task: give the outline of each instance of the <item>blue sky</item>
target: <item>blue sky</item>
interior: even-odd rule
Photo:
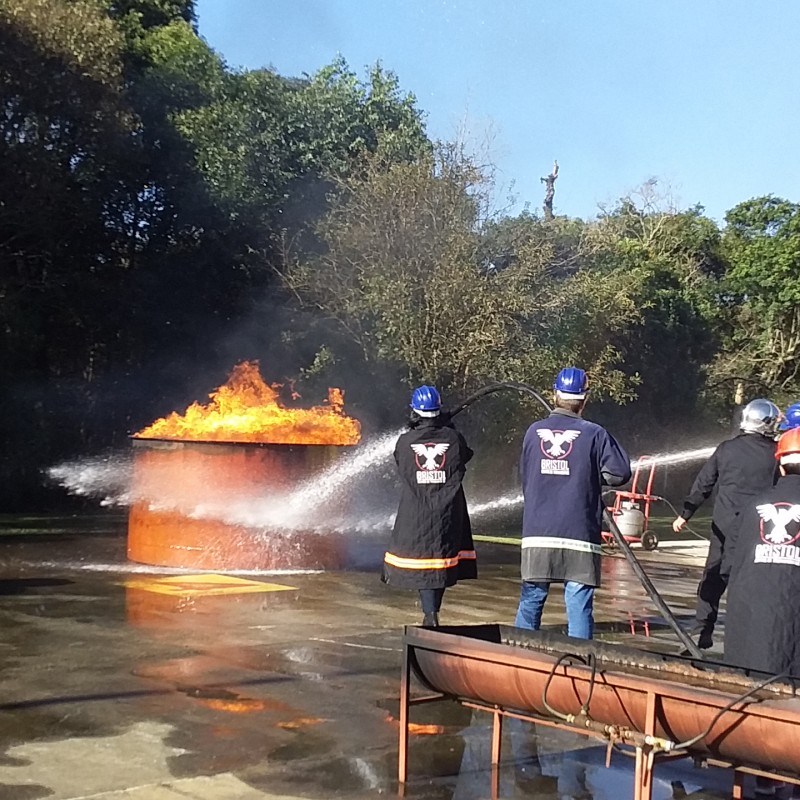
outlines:
[[[735,0],[407,0],[197,0],[200,34],[234,67],[253,68],[271,66],[286,77],[312,73],[341,54],[362,78],[377,60],[398,75],[403,90],[415,93],[432,138],[450,138],[465,127],[474,143],[488,142],[498,173],[498,205],[511,192],[517,197],[511,211],[541,207],[543,188],[539,178],[550,171],[554,157],[561,167],[554,200],[556,213],[588,218],[653,177],[684,207],[701,203],[709,216],[721,221],[727,209],[751,197],[770,193],[800,202],[800,159],[797,94],[800,83],[800,1],[778,0],[767,3]]]

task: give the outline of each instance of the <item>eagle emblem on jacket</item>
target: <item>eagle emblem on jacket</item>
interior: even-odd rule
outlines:
[[[772,523],[772,529],[768,532],[764,532],[764,526],[762,522],[762,534],[764,539],[774,544],[783,544],[797,538],[797,533],[791,535],[787,530],[787,526],[792,522],[800,522],[800,505],[796,504],[792,505],[780,503],[776,504],[767,503],[756,506],[756,510],[763,521]]]
[[[430,443],[428,444],[411,444],[412,449],[416,455],[416,461],[419,468],[427,471],[439,470],[444,467],[445,459],[445,453],[450,448],[450,443]],[[441,463],[436,463],[438,457],[441,457]]]
[[[560,458],[566,455],[571,449],[571,444],[580,434],[580,430],[569,430],[561,431],[544,428],[539,428],[535,430],[542,441],[541,447],[544,454],[551,458]],[[566,449],[562,445],[569,445]]]

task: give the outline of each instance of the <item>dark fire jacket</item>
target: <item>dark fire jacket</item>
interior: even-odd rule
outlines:
[[[722,573],[729,575],[728,595],[725,621],[724,644],[725,661],[735,665],[772,673],[786,672],[800,678],[800,475],[788,475],[779,479],[776,486],[748,502],[741,512],[741,524],[723,557]]]
[[[521,567],[522,579],[526,581],[574,581],[593,586],[600,586],[601,528],[603,506],[602,485],[621,485],[631,478],[630,457],[604,428],[564,409],[554,409],[549,417],[530,426],[524,438],[520,467],[524,501]]]
[[[401,481],[401,498],[389,546],[384,557],[382,580],[392,585],[407,588],[441,588],[453,585],[459,580],[477,577],[477,566],[469,516],[462,484],[467,463],[473,454],[461,434],[448,424],[445,416],[421,420],[417,426],[399,437],[394,455]]]
[[[717,491],[713,512],[714,534],[720,538],[723,545],[728,533],[739,528],[738,516],[741,508],[774,484],[777,474],[775,455],[776,444],[773,440],[758,433],[743,433],[721,443],[699,472],[688,495],[684,501],[681,517],[688,520],[716,487]]]

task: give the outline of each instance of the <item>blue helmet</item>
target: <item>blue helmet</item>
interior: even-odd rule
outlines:
[[[779,430],[784,431],[800,427],[800,402],[791,405],[786,409],[783,420],[779,426]]]
[[[588,380],[585,370],[575,367],[568,367],[561,370],[557,377],[553,387],[560,395],[566,399],[584,399],[586,395],[588,387]]]
[[[435,387],[424,385],[415,389],[413,392],[410,406],[419,416],[426,417],[435,417],[440,413],[441,405],[441,399],[439,393]]]

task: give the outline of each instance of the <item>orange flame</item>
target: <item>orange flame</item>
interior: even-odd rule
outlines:
[[[281,385],[268,386],[260,375],[258,361],[240,363],[235,366],[227,382],[209,395],[211,402],[204,406],[194,402],[182,416],[175,412],[134,434],[135,438],[152,438],[178,440],[296,444],[352,445],[360,441],[360,422],[343,414],[344,392],[337,388],[329,388],[327,404],[306,409],[288,409],[281,404],[277,390]]]

